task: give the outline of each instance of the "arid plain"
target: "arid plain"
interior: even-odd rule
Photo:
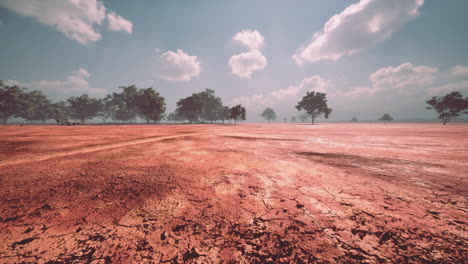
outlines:
[[[468,125],[414,124],[327,124],[318,125],[294,124],[81,126],[8,126],[0,129],[0,263],[289,263],[464,263],[468,255],[467,234],[468,154]]]

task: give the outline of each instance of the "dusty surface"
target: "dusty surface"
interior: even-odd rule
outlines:
[[[24,127],[12,126],[0,129],[0,263],[247,263],[467,263],[468,125],[379,124],[261,125],[250,124],[233,126],[212,125],[138,126]]]

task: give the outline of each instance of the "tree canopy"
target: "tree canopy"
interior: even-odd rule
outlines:
[[[384,123],[393,121],[394,120],[391,116],[390,114],[386,113],[378,120],[383,121],[384,121]]]
[[[299,111],[304,110],[311,119],[311,122],[313,125],[316,118],[322,115],[326,118],[328,118],[332,111],[332,109],[328,107],[327,103],[326,94],[313,91],[311,92],[307,92],[300,102],[297,103],[296,109]]]
[[[462,112],[468,115],[468,111],[466,111],[468,108],[468,97],[463,98],[460,92],[455,91],[445,95],[444,97],[439,97],[435,96],[425,102],[430,105],[430,106],[425,109],[432,109],[438,113],[438,119],[440,119],[444,125],[451,120],[459,116]]]
[[[276,114],[274,110],[270,108],[267,108],[262,112],[261,117],[262,117],[268,121],[269,124],[272,120],[276,120],[277,118]]]
[[[237,105],[231,108],[230,107],[229,115],[229,119],[230,119],[234,120],[235,124],[236,124],[238,120],[245,120],[246,118],[246,109],[241,105]]]

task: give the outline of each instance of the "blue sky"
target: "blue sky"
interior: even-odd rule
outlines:
[[[468,89],[467,14],[468,2],[463,0],[438,1],[434,0],[296,1],[227,1],[211,0],[189,1],[124,1],[68,0],[58,5],[53,0],[0,0],[0,32],[3,37],[0,43],[0,79],[43,91],[55,100],[62,100],[70,96],[88,93],[94,96],[101,96],[118,90],[118,86],[134,84],[142,88],[153,87],[166,97],[169,110],[173,110],[178,99],[207,88],[214,89],[227,105],[241,103],[246,106],[249,120],[258,122],[260,113],[266,107],[274,108],[280,118],[298,113],[293,107],[306,91],[321,91],[328,93],[329,103],[334,110],[330,120],[348,120],[355,115],[360,119],[377,119],[387,111],[397,119],[412,118],[426,118],[436,116],[425,108],[424,101],[434,95],[442,95],[455,89],[467,95]]]

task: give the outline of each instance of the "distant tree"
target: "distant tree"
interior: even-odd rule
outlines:
[[[42,92],[37,90],[34,90],[23,94],[22,108],[18,116],[31,123],[38,122],[44,122],[51,118],[51,102]]]
[[[378,120],[383,121],[385,122],[383,123],[390,122],[394,119],[389,115],[391,114],[386,113]]]
[[[464,114],[468,114],[468,111],[464,111],[468,109],[468,97],[463,98],[459,91],[455,91],[445,95],[444,97],[438,97],[434,96],[429,100],[425,102],[431,106],[425,109],[431,109],[435,110],[438,114],[438,119],[440,119],[444,125],[451,120],[459,116],[463,111]]]
[[[20,87],[16,85],[10,86],[5,85],[1,80],[0,82],[0,119],[3,126],[5,126],[9,118],[17,116],[21,113],[22,108],[24,107],[25,101],[25,92]]]
[[[123,91],[120,93],[113,93],[112,100],[116,108],[115,115],[115,120],[126,121],[130,121],[131,124],[137,117],[139,113],[139,111],[137,103],[137,99],[139,94],[138,88],[133,85],[128,86],[122,86],[118,87]]]
[[[225,123],[225,120],[227,120],[229,116],[230,110],[231,109],[227,106],[222,106],[222,108],[220,110],[219,115],[220,113],[219,120],[222,120],[223,124]]]
[[[261,117],[262,117],[268,121],[269,124],[272,120],[276,120],[277,118],[276,114],[274,110],[270,108],[267,108],[262,112]]]
[[[210,121],[212,122],[220,119],[220,111],[222,111],[222,102],[220,98],[215,96],[215,94],[214,90],[209,89],[205,89],[207,90],[195,94],[199,98],[203,105],[202,109],[202,113],[200,114],[200,118],[205,121]]]
[[[230,108],[229,118],[233,120],[234,120],[235,124],[237,123],[237,120],[245,120],[246,118],[246,112],[245,108],[240,105],[233,106],[235,107]]]
[[[284,123],[287,123],[288,122],[288,118],[286,117],[283,118]]]
[[[177,107],[176,111],[177,115],[185,117],[185,119],[189,120],[190,124],[193,122],[198,121],[203,112],[203,103],[199,96],[195,94],[191,94],[193,95],[179,100],[177,103]]]
[[[175,112],[173,112],[169,114],[166,117],[166,119],[169,121],[184,121],[185,119],[185,118],[179,115]]]
[[[358,119],[355,117],[353,117],[351,121],[354,122],[358,122]]]
[[[152,88],[145,89],[140,89],[136,101],[138,107],[139,113],[144,119],[152,121],[156,123],[162,119],[164,115],[166,108],[165,99],[157,92]]]
[[[109,119],[114,119],[116,115],[117,108],[113,101],[112,95],[107,95],[106,97],[99,99],[100,103],[100,110],[97,114],[97,116],[101,118],[103,123],[105,123]]]
[[[296,116],[291,116],[290,119],[291,122],[296,122],[297,119]]]
[[[70,114],[71,118],[79,120],[84,123],[87,119],[91,119],[96,117],[101,108],[101,105],[98,99],[89,97],[86,93],[79,97],[70,97],[67,101],[69,104]]]
[[[309,117],[307,113],[303,113],[299,115],[298,118],[301,122],[305,122],[305,119],[306,121]]]
[[[49,113],[50,117],[56,120],[65,121],[67,121],[69,116],[69,109],[67,103],[63,101],[62,101],[55,103],[51,104],[50,108],[49,109]]]
[[[325,118],[328,118],[332,111],[332,109],[327,106],[326,94],[313,91],[311,92],[307,92],[300,102],[299,101],[296,107],[297,111],[305,110],[307,114],[311,117],[311,123],[314,124],[315,119],[323,114]]]

